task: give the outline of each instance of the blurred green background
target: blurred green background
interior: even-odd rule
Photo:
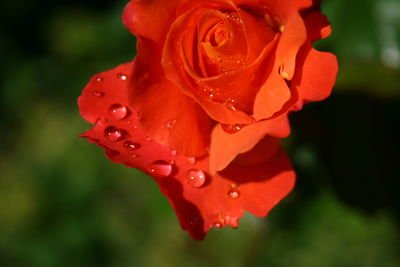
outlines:
[[[90,127],[78,114],[76,100],[85,84],[92,75],[133,59],[135,38],[122,25],[120,17],[126,1],[84,0],[1,1],[0,34],[1,60],[0,135],[0,267],[104,266],[120,267],[131,266],[238,266],[286,266],[291,267],[340,266],[400,266],[400,177],[399,173],[400,123],[400,0],[326,0],[323,9],[331,21],[335,34],[317,44],[318,48],[336,53],[340,62],[340,72],[334,94],[326,102],[309,104],[301,112],[291,115],[293,134],[285,143],[298,173],[298,181],[294,192],[274,209],[267,218],[260,219],[247,214],[237,229],[212,230],[203,242],[193,241],[180,227],[173,211],[152,180],[139,172],[110,162],[99,148],[76,136]]]

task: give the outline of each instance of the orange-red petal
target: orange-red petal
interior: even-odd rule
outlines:
[[[307,36],[309,41],[312,42],[328,37],[331,33],[331,29],[330,24],[326,16],[317,11],[307,14],[304,19],[305,25],[306,23],[307,32]]]
[[[170,148],[150,139],[146,138],[147,134],[141,126],[136,109],[131,106],[126,95],[128,89],[134,76],[129,71],[133,64],[125,64],[114,69],[94,76],[84,90],[78,101],[82,116],[90,122],[95,123],[94,127],[81,136],[103,148],[107,156],[114,162],[124,164],[129,167],[137,168],[153,177],[175,210],[183,229],[189,232],[193,238],[201,240],[212,227],[238,226],[238,222],[246,210],[258,216],[263,216],[285,196],[292,190],[295,180],[295,176],[288,159],[284,152],[278,149],[266,159],[263,150],[255,150],[250,156],[257,160],[251,163],[239,158],[222,172],[215,175],[209,173],[209,158],[195,159],[180,154]],[[126,108],[114,114],[111,108],[116,105]],[[202,178],[196,183],[192,180]]]
[[[283,23],[281,27],[282,34],[276,53],[276,60],[280,63],[280,68],[279,70],[282,77],[288,80],[291,80],[294,74],[295,70],[296,60],[296,56],[301,46],[303,45],[307,38],[307,34],[305,25],[303,20],[297,10],[291,10],[289,14]]]
[[[181,29],[186,27],[186,25],[190,24],[194,14],[198,11],[194,9],[179,17],[173,24],[169,33],[163,50],[162,63],[166,77],[180,88],[182,92],[191,97],[202,106],[212,119],[224,123],[244,123],[246,124],[252,122],[253,120],[249,115],[239,110],[234,110],[229,108],[223,103],[214,102],[210,99],[205,97],[201,87],[188,74],[188,72],[192,72],[194,77],[194,70],[190,68],[186,55],[183,50],[181,41]]]
[[[274,119],[257,122],[244,127],[235,133],[229,133],[225,131],[221,125],[217,125],[212,132],[210,152],[210,172],[213,173],[223,169],[230,164],[233,159],[240,153],[244,153],[250,150],[262,139],[267,135],[282,138],[288,136],[290,132],[290,128],[288,120],[286,116],[281,116]]]
[[[160,143],[168,146],[185,155],[199,157],[203,156],[207,153],[206,148],[209,144],[211,131],[213,123],[209,117],[197,103],[191,98],[182,93],[174,84],[162,77],[160,80],[154,83],[144,81],[134,89],[132,89],[132,101],[133,105],[138,111],[140,115],[140,123],[147,135],[156,140]]]
[[[286,82],[279,73],[279,63],[278,59],[275,59],[275,64],[266,81],[262,86],[256,96],[254,102],[254,106],[253,111],[255,120],[259,120],[266,119],[272,117],[276,112],[280,111],[287,101],[290,99],[291,95],[290,90]]]
[[[303,46],[299,55],[298,65],[301,70],[296,75],[292,82],[292,86],[297,88],[300,98],[306,101],[320,101],[326,99],[330,94],[335,83],[338,70],[338,64],[336,56],[330,53],[318,51],[313,48],[309,42]]]
[[[122,18],[124,24],[134,35],[147,38],[157,42],[164,40],[170,25],[173,21],[175,19],[176,9],[184,0],[170,0],[166,1],[154,0],[131,0],[126,6]]]

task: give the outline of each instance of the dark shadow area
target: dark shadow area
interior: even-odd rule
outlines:
[[[295,146],[291,149],[296,162],[296,157],[302,157],[301,153],[296,155],[296,151],[305,147],[312,150],[316,154],[317,158],[311,171],[305,166],[296,166],[299,172],[298,190],[305,195],[316,193],[327,186],[331,188],[340,200],[367,213],[372,213],[382,210],[389,210],[400,218],[400,183],[398,170],[400,143],[400,121],[399,100],[381,99],[354,93],[337,93],[322,104],[309,104],[300,112],[291,115],[291,120],[295,134]]]

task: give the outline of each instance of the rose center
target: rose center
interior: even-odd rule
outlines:
[[[205,38],[205,41],[212,45],[214,47],[218,47],[222,45],[228,40],[230,36],[229,32],[226,28],[225,24],[222,22],[221,22],[211,27],[213,28],[209,30]]]

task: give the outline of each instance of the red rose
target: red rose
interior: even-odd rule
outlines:
[[[305,0],[132,0],[127,6],[123,15],[123,22],[130,31],[137,36],[138,54],[134,61],[95,76],[85,88],[79,102],[81,115],[96,126],[82,135],[91,142],[103,147],[111,160],[144,171],[154,178],[175,209],[183,229],[188,231],[195,239],[202,239],[211,227],[237,226],[245,210],[262,217],[291,191],[296,178],[288,159],[279,144],[279,140],[289,134],[290,129],[287,116],[290,111],[301,109],[304,102],[321,100],[329,96],[337,74],[337,63],[334,55],[314,50],[311,43],[330,34],[329,22],[319,11],[319,1]]]

